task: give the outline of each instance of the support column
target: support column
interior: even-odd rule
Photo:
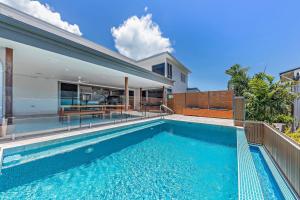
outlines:
[[[142,91],[143,93],[142,88],[140,88],[140,106],[139,110],[143,109],[142,108],[143,100],[142,93]]]
[[[13,111],[13,49],[9,48],[6,48],[5,51],[5,118],[9,119],[8,120],[8,124],[10,124],[12,123]]]
[[[127,112],[129,105],[129,97],[128,82],[128,77],[125,77],[125,109]]]
[[[162,91],[163,89],[163,104],[166,105],[167,105],[167,100],[166,89],[163,85]]]

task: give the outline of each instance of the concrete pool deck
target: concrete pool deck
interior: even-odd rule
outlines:
[[[182,121],[189,122],[201,123],[208,124],[216,125],[227,126],[233,127],[234,125],[234,121],[231,119],[227,119],[213,118],[201,117],[191,116],[187,116],[176,114],[172,115],[170,115],[163,117],[166,119]]]
[[[27,145],[41,142],[45,142],[55,140],[66,138],[74,136],[77,136],[93,132],[100,131],[108,129],[120,127],[129,125],[133,125],[138,123],[147,122],[154,120],[161,119],[161,117],[154,117],[156,118],[145,119],[114,124],[102,125],[104,126],[88,128],[79,130],[68,131],[64,131],[56,133],[51,134],[51,133],[43,135],[35,135],[29,136],[25,138],[18,138],[15,140],[8,140],[0,142],[0,148],[5,149]],[[209,124],[215,125],[228,126],[233,127],[233,120],[224,119],[210,118],[200,117],[186,116],[174,114],[174,115],[165,116],[162,118],[169,120],[173,120],[189,122]]]

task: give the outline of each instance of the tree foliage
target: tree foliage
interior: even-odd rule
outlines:
[[[291,84],[287,83],[275,82],[273,77],[264,73],[260,73],[255,75],[249,82],[249,86],[247,90],[244,95],[246,99],[246,105],[247,111],[246,113],[247,119],[254,120],[272,122],[282,122],[286,123],[291,121],[291,115],[290,117],[291,110],[291,106],[295,97],[290,91]]]
[[[228,85],[234,84],[234,88],[238,88],[238,92],[236,90],[234,94],[244,96],[246,100],[246,118],[249,120],[263,121],[270,122],[292,123],[291,110],[291,106],[295,97],[297,97],[291,93],[291,83],[287,82],[274,81],[274,77],[265,73],[259,73],[254,75],[253,77],[249,78],[247,74],[247,70],[243,70],[245,74],[240,72],[238,73],[231,73],[231,78]],[[225,72],[229,75],[228,71],[240,71],[241,68],[235,65]],[[242,79],[244,81],[235,81]],[[246,79],[247,76],[247,83],[245,83]]]
[[[230,76],[231,76],[231,78],[228,82],[228,89],[229,89],[233,90],[235,95],[238,96],[243,96],[244,91],[248,88],[249,77],[248,76],[247,71],[248,73],[248,68],[244,68],[239,65],[240,64],[235,64],[229,69],[225,71],[226,74]]]

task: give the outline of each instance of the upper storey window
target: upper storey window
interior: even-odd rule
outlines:
[[[186,75],[182,73],[181,74],[181,82],[186,83]]]
[[[172,79],[172,65],[168,63],[167,64],[167,77],[171,79]]]
[[[159,74],[163,76],[165,76],[165,64],[163,63],[155,65],[152,66],[152,71]]]

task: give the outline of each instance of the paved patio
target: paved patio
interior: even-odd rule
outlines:
[[[170,115],[165,117],[165,119],[175,120],[182,121],[190,122],[201,123],[217,125],[228,126],[234,126],[234,123],[232,119],[227,119],[211,118],[203,117],[187,116],[175,114],[174,115]]]

